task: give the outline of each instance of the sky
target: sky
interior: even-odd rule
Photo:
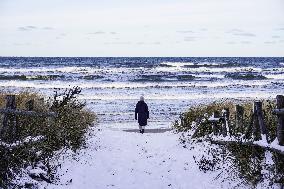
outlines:
[[[89,56],[93,57],[114,56],[182,56],[190,57],[199,56],[284,56],[284,0],[142,0],[47,0],[0,0],[0,56]]]

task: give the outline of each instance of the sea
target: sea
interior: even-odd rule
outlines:
[[[150,110],[149,128],[169,128],[182,112],[195,105],[225,99],[273,99],[279,94],[284,94],[284,57],[168,57],[0,57],[0,92],[16,93],[23,91],[39,92],[47,97],[52,96],[55,90],[63,90],[79,86],[82,91],[78,98],[86,103],[88,109],[95,112],[98,116],[98,124],[113,129],[126,129],[138,127],[134,117],[134,107],[142,94]]]

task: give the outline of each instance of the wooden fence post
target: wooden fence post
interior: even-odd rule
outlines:
[[[262,109],[262,102],[260,101],[255,101],[254,104],[256,116],[258,121],[258,125],[260,126],[261,138],[261,139],[266,141],[267,143],[267,131],[264,121]],[[262,138],[263,137],[265,138]]]
[[[13,140],[16,133],[17,127],[16,119],[16,115],[12,114],[7,114],[5,113],[4,115],[2,128],[1,131],[1,137],[5,137],[4,138],[5,141],[7,139],[11,141]],[[15,95],[7,95],[6,98],[6,109],[16,110],[16,100]]]
[[[215,136],[216,135],[220,132],[218,126],[217,122],[215,120],[212,124],[213,128],[213,132]],[[213,116],[214,118],[218,118],[219,116],[219,114],[216,110],[214,113],[213,111]]]
[[[260,140],[261,136],[260,132],[260,128],[258,119],[257,112],[256,102],[254,102],[253,105],[252,109],[253,108],[252,120],[252,124],[253,136],[254,140]]]
[[[244,109],[241,105],[237,105],[235,106],[236,116],[235,118],[236,122],[236,131],[243,133],[244,131],[244,122],[243,118],[244,114]]]
[[[223,136],[228,136],[229,134],[229,110],[230,109],[226,108],[222,110],[222,123],[223,121],[222,128],[222,132]]]
[[[279,113],[280,114],[277,114],[278,125],[277,126],[277,137],[279,144],[279,145],[283,146],[284,144],[284,115]],[[284,107],[284,96],[282,95],[277,95],[276,98],[276,108],[279,109],[283,109]]]

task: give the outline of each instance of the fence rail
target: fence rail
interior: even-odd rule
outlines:
[[[13,142],[18,139],[17,138],[18,125],[17,116],[19,115],[31,117],[51,117],[53,118],[57,117],[57,113],[53,112],[39,112],[33,111],[34,109],[34,99],[32,99],[28,100],[25,104],[26,110],[21,110],[17,109],[16,102],[16,95],[6,95],[5,100],[6,98],[6,107],[0,109],[0,114],[3,114],[3,123],[1,128],[0,126],[0,139],[5,142]],[[6,139],[2,136],[12,136],[12,138],[8,139]]]
[[[53,112],[42,112],[28,111],[22,110],[6,109],[0,109],[0,114],[8,114],[21,115],[25,116],[40,117],[57,117],[57,113]]]
[[[268,138],[267,137],[269,133],[268,132],[264,118],[262,103],[261,101],[254,101],[252,109],[252,115],[251,120],[249,125],[244,126],[244,108],[240,105],[235,105],[235,125],[234,123],[235,128],[229,127],[229,118],[230,113],[228,108],[223,109],[221,113],[219,112],[214,112],[212,116],[207,120],[212,124],[212,128],[214,135],[222,135],[225,137],[231,134],[233,129],[236,129],[242,132],[245,136],[252,135],[255,141],[260,140],[268,142]],[[278,142],[279,146],[284,146],[284,95],[276,95],[276,107],[271,113],[275,115],[275,119],[277,119],[277,128],[276,135]],[[193,136],[194,138],[201,128],[197,128]]]

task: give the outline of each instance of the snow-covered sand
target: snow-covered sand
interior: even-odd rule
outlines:
[[[191,150],[185,148],[180,144],[178,138],[180,136],[169,131],[164,133],[147,133],[143,134],[130,132],[126,132],[119,130],[112,130],[107,128],[99,130],[88,142],[88,147],[80,152],[76,160],[71,158],[63,160],[62,168],[58,171],[61,175],[61,181],[56,185],[52,184],[47,186],[47,188],[75,188],[93,188],[104,189],[108,188],[125,189],[153,188],[157,189],[172,188],[178,189],[193,188],[217,188],[228,187],[227,182],[225,187],[220,180],[213,180],[217,173],[202,173],[194,162],[193,155],[198,154],[198,148]]]

